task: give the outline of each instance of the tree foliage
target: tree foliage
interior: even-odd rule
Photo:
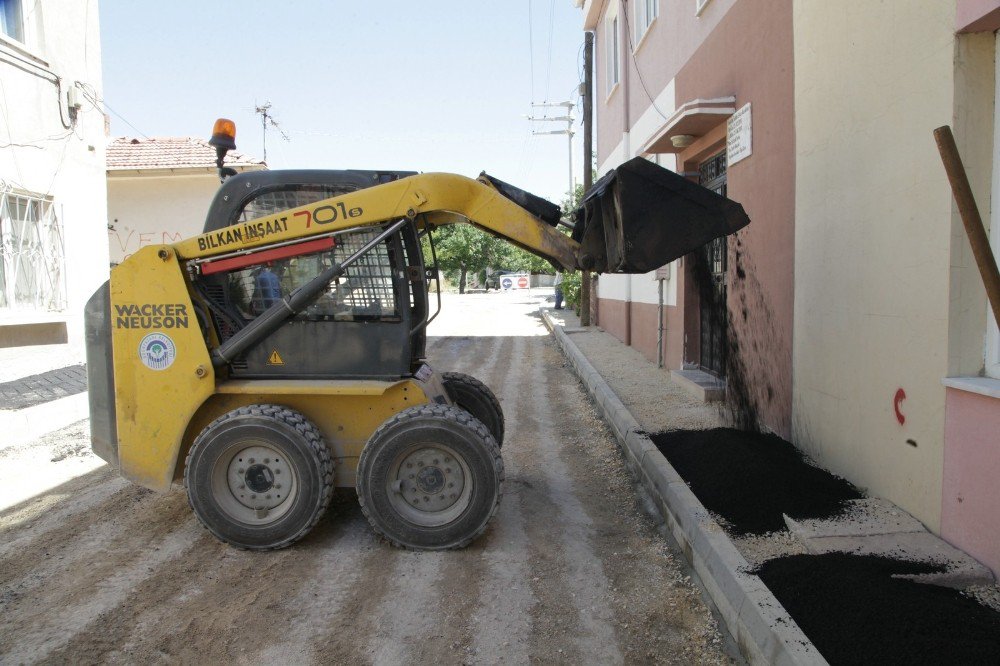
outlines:
[[[485,283],[487,271],[505,270],[552,274],[555,270],[549,262],[509,243],[505,240],[497,238],[467,223],[442,226],[433,232],[438,266],[450,280],[458,282],[460,293],[464,293],[470,275],[478,276],[480,283]],[[583,186],[578,184],[571,196],[569,192],[561,205],[564,220],[569,221],[572,212],[583,198]],[[561,225],[558,230],[568,235],[569,229]],[[425,257],[430,257],[429,248],[425,246]]]
[[[470,274],[478,275],[485,272],[488,268],[495,268],[501,264],[510,251],[508,243],[492,236],[468,224],[454,224],[441,227],[433,232],[438,266],[450,280],[457,279],[460,293],[464,293],[467,283],[467,279]],[[425,256],[430,256],[429,252],[425,252]]]

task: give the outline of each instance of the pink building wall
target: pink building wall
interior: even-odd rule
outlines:
[[[941,536],[954,545],[964,550],[990,568],[1000,579],[1000,399],[948,387],[946,394]]]

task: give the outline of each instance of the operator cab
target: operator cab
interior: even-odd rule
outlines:
[[[428,315],[428,283],[417,228],[410,222],[362,255],[308,307],[228,364],[231,378],[361,378],[390,380],[412,375],[424,361]],[[334,264],[339,264],[384,231],[378,226],[344,231],[311,241],[264,249],[247,256],[230,270],[197,276],[193,284],[209,310],[201,314],[222,344],[271,306]],[[222,184],[209,209],[203,231],[215,231],[308,204],[414,175],[410,171],[314,170],[279,170],[234,174],[226,171],[222,163],[225,151],[236,145],[230,136],[217,140],[218,130],[210,143],[217,146]]]

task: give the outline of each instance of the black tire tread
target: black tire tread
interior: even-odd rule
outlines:
[[[467,386],[484,397],[490,402],[498,416],[498,433],[493,433],[499,447],[502,447],[505,431],[505,417],[499,400],[490,388],[482,381],[470,375],[459,372],[443,372],[442,379],[447,391],[449,384],[462,384]]]
[[[235,409],[213,420],[196,438],[191,447],[185,460],[184,487],[188,490],[191,457],[202,444],[205,438],[205,434],[219,425],[242,416],[252,416],[272,418],[291,427],[301,434],[318,461],[323,473],[323,501],[316,508],[308,523],[296,533],[275,545],[263,547],[253,547],[232,543],[203,521],[195,510],[188,491],[188,501],[194,514],[203,527],[218,539],[243,550],[264,551],[279,550],[289,546],[302,538],[313,529],[328,509],[332,498],[334,483],[334,466],[329,449],[326,445],[318,428],[301,413],[280,405],[270,404],[254,404]]]
[[[419,418],[436,417],[459,423],[471,429],[483,440],[483,444],[489,452],[499,480],[497,495],[489,516],[478,530],[465,539],[446,548],[446,550],[457,550],[465,548],[485,532],[494,519],[503,496],[505,477],[504,465],[499,447],[489,429],[479,420],[463,409],[451,406],[430,403],[412,407],[399,412],[379,426],[368,441],[374,441],[385,431],[393,427]],[[358,492],[358,500],[363,513],[375,532],[382,538],[394,546],[405,550],[429,550],[399,542],[383,531],[374,520],[365,501],[363,493]],[[367,445],[360,455],[363,459],[368,449]]]

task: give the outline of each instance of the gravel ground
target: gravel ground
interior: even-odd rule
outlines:
[[[248,553],[219,543],[197,524],[180,489],[160,495],[127,483],[88,452],[86,423],[78,424],[31,444],[2,452],[0,474],[0,663],[97,663],[197,662],[202,663],[631,663],[720,664],[735,659],[679,554],[658,534],[659,524],[642,509],[618,448],[537,316],[538,294],[445,295],[444,313],[433,325],[429,355],[437,370],[458,370],[480,377],[497,392],[507,417],[505,494],[494,523],[484,536],[465,550],[439,553],[406,552],[389,547],[374,537],[351,490],[338,492],[330,512],[310,535],[292,548],[272,553]]]
[[[597,328],[579,329],[579,320],[573,313],[566,311],[549,311],[552,318],[567,328],[572,340],[605,379],[643,428],[652,433],[675,429],[707,429],[723,426],[726,420],[717,405],[702,403],[673,383],[667,372],[657,368],[638,352]],[[766,561],[786,556],[806,554],[806,550],[803,544],[787,530],[783,529],[763,534],[742,536],[729,533],[730,539],[752,567],[758,567]],[[1000,612],[1000,584],[967,588],[964,593],[988,607]],[[732,527],[720,516],[712,515],[723,528]]]
[[[780,531],[759,535],[729,536],[732,542],[747,560],[751,567],[755,568],[768,560],[789,555],[806,554],[806,550],[802,543],[794,535],[787,531]]]

